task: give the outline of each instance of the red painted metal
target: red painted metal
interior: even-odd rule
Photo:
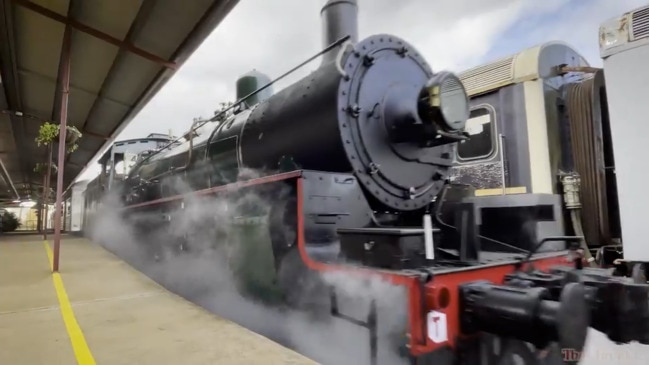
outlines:
[[[480,280],[487,280],[497,284],[502,284],[504,276],[515,271],[517,262],[512,260],[497,264],[436,273],[433,280],[422,286],[417,276],[408,273],[340,264],[322,263],[311,258],[306,251],[304,226],[303,185],[302,171],[295,171],[267,176],[202,190],[188,194],[174,196],[143,203],[127,206],[126,209],[177,201],[192,195],[206,195],[235,190],[241,188],[292,179],[296,179],[297,197],[297,244],[301,258],[309,269],[322,272],[343,271],[354,275],[379,278],[388,283],[405,287],[407,292],[408,308],[409,347],[412,355],[417,356],[446,347],[455,348],[458,339],[468,338],[460,330],[459,292],[458,287],[463,283]],[[448,341],[434,344],[427,336],[427,313],[432,310],[440,311],[446,314],[448,327]],[[525,270],[532,264],[536,269],[545,270],[553,266],[570,264],[567,252],[556,253],[540,254],[519,269]]]
[[[304,230],[303,205],[303,183],[302,178],[297,178],[297,243],[301,258],[309,269],[320,271],[334,271],[341,270],[353,274],[380,278],[389,283],[406,287],[408,302],[408,322],[410,339],[409,348],[414,357],[446,347],[455,348],[457,339],[467,338],[460,331],[459,294],[458,287],[463,283],[479,280],[487,280],[497,284],[502,284],[505,275],[516,271],[516,262],[512,261],[486,266],[436,274],[433,279],[422,287],[415,276],[399,272],[343,265],[326,264],[312,259],[306,252]],[[427,336],[427,313],[432,310],[436,310],[445,313],[447,317],[448,332],[448,341],[440,343],[433,343]],[[545,270],[552,266],[568,264],[569,259],[565,252],[559,252],[554,255],[550,254],[532,260],[530,264],[522,266],[523,271],[529,265],[533,265],[538,269]],[[440,300],[439,292],[444,292],[446,298]]]
[[[456,347],[456,340],[464,337],[460,331],[459,290],[459,286],[468,282],[483,280],[489,281],[495,284],[502,284],[506,275],[512,273],[516,270],[514,263],[496,265],[489,267],[483,267],[476,269],[465,270],[435,275],[434,279],[425,285],[425,292],[427,299],[433,299],[440,288],[448,289],[449,298],[448,305],[444,308],[439,308],[433,300],[426,300],[426,308],[417,308],[418,312],[413,313],[426,313],[431,310],[436,310],[445,313],[447,317],[447,326],[448,344],[436,344],[428,340],[425,333],[416,337],[427,340],[415,348],[419,354],[432,351],[444,345]],[[548,270],[551,266],[564,265],[570,265],[569,258],[564,251],[552,256],[533,260],[533,266],[540,270]],[[416,328],[425,328],[426,316],[417,316],[414,320]],[[414,310],[411,306],[411,315]]]
[[[63,181],[66,147],[65,143],[66,135],[70,74],[70,59],[71,37],[71,31],[69,27],[66,27],[63,41],[61,63],[62,63],[61,72],[61,99],[58,156],[56,194],[54,232],[53,265],[53,271],[58,273],[59,267],[59,258],[61,234],[62,199]]]
[[[80,31],[90,35],[140,56],[148,60],[165,67],[174,70],[178,68],[178,64],[164,59],[135,46],[131,43],[122,41],[96,29],[79,22],[74,19],[64,16],[38,4],[25,0],[11,0],[15,3],[48,18],[70,26]]]

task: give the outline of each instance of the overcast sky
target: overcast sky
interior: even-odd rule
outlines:
[[[600,22],[646,4],[645,0],[359,0],[359,39],[378,33],[394,34],[411,43],[424,55],[434,70],[460,71],[547,41],[561,40],[576,48],[592,65],[599,66],[598,29]],[[253,69],[264,72],[273,79],[322,49],[321,36],[320,9],[326,0],[241,0],[239,4],[122,133],[117,139],[138,138],[154,132],[180,135],[190,128],[193,117],[210,117],[221,101],[234,101],[235,93],[234,85],[237,77]],[[319,59],[277,85],[276,90],[299,79],[318,65]],[[99,171],[95,161],[79,179],[93,178]]]

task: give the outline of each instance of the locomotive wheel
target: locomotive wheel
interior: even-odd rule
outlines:
[[[283,293],[288,306],[294,308],[300,308],[308,297],[308,285],[311,280],[307,277],[308,269],[302,261],[297,245],[297,239],[296,198],[292,195],[287,199],[273,205],[270,212],[269,223],[269,227],[272,246],[276,264],[278,286]]]
[[[328,293],[327,288],[317,272],[310,270],[303,262],[297,247],[295,247],[288,252],[282,259],[278,272],[278,285],[284,296],[287,305],[291,308],[305,311],[318,317],[327,316],[330,312]]]
[[[297,246],[297,200],[295,196],[291,194],[290,198],[272,205],[269,218],[269,224],[270,236],[274,254],[276,259],[276,265],[279,270],[279,264],[282,260],[285,253],[293,247]]]

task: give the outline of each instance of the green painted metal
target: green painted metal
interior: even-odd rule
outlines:
[[[239,78],[236,83],[236,101],[252,93],[258,89],[271,82],[270,78],[266,75],[253,69]],[[245,99],[246,106],[252,106],[272,96],[273,92],[272,86],[271,86]]]

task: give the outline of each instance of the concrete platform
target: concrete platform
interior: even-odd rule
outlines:
[[[229,321],[225,320],[170,292],[99,246],[85,239],[66,237],[61,246],[60,274],[51,274],[51,242],[45,243],[40,236],[17,236],[0,236],[0,364],[109,364],[113,365],[128,364],[314,364],[317,363],[266,338]]]

